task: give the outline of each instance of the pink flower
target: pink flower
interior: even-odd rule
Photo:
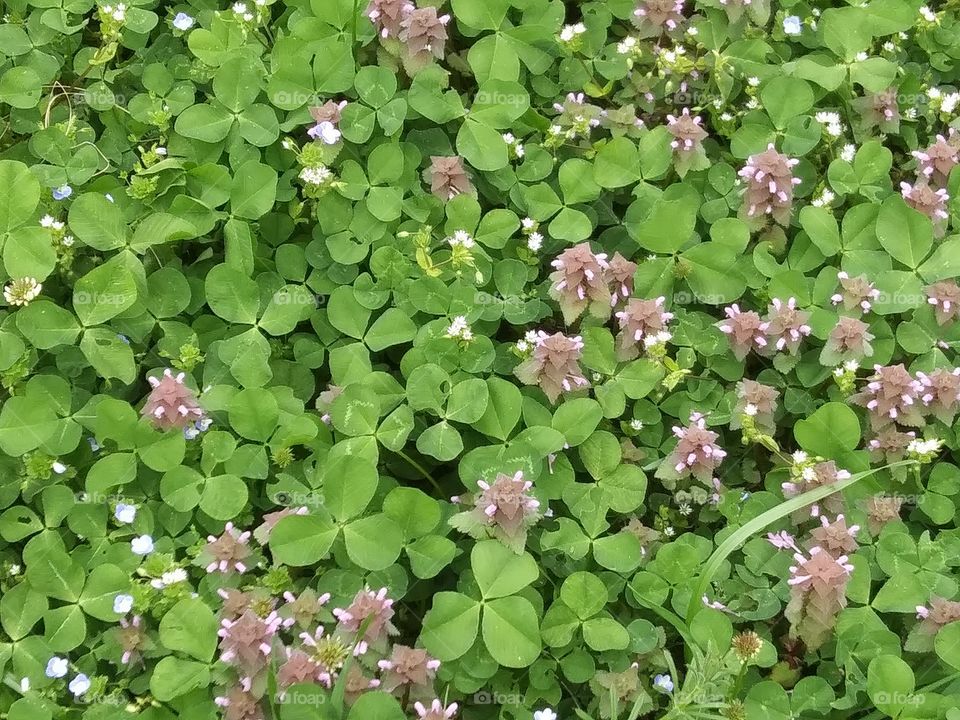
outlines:
[[[367,646],[371,644],[377,644],[386,639],[388,635],[396,634],[397,630],[390,621],[394,615],[393,600],[387,597],[388,592],[387,588],[382,588],[377,592],[367,589],[358,592],[353,601],[346,609],[336,608],[332,612],[339,622],[338,628],[349,633],[357,633],[366,620],[371,619],[360,642],[359,654],[366,652]]]
[[[799,552],[799,549],[796,544],[795,538],[786,531],[782,530],[777,533],[767,533],[767,540],[776,548],[781,550],[786,549],[794,550],[795,552]]]
[[[929,304],[934,307],[937,323],[940,325],[944,325],[960,316],[960,288],[954,280],[945,280],[934,283],[926,288]]]
[[[537,334],[536,345],[530,358],[519,364],[513,373],[526,385],[539,385],[550,401],[555,403],[562,393],[588,387],[589,383],[580,369],[579,360],[584,346],[581,336],[568,337],[559,332],[549,336],[541,330]]]
[[[670,115],[666,116],[668,123],[667,129],[674,137],[671,146],[676,154],[682,155],[695,152],[702,148],[701,142],[708,137],[708,133],[701,127],[702,119],[698,116],[691,116],[688,108],[684,108],[679,116]]]
[[[745,167],[738,173],[747,185],[742,213],[746,219],[757,219],[769,214],[779,224],[785,226],[789,224],[793,201],[793,188],[801,182],[799,178],[793,177],[792,168],[798,164],[799,160],[790,158],[776,151],[775,146],[771,143],[763,153],[750,156]]]
[[[768,342],[765,334],[769,327],[769,322],[762,321],[759,315],[753,311],[742,312],[736,303],[724,309],[728,319],[718,324],[718,328],[728,336],[734,354],[738,360],[743,360],[751,349],[761,350],[767,346]]]
[[[796,299],[792,297],[785,303],[778,298],[771,299],[766,320],[767,326],[766,332],[773,344],[766,347],[767,354],[773,349],[780,351],[786,350],[791,354],[795,354],[802,339],[811,334],[811,328],[808,323],[809,313],[796,309]]]
[[[615,314],[621,330],[617,336],[617,353],[620,360],[629,360],[639,355],[638,346],[649,337],[656,341],[668,335],[667,328],[669,322],[675,315],[664,310],[665,297],[661,296],[653,300],[638,299],[634,298],[630,299],[624,309]]]
[[[236,620],[225,619],[221,621],[221,627],[218,633],[220,639],[221,661],[236,666],[244,676],[253,676],[266,667],[272,651],[272,641],[283,622],[276,612],[272,612],[265,618],[258,617],[252,610],[247,610]]]
[[[223,533],[220,537],[208,536],[208,542],[201,554],[210,560],[206,568],[207,573],[219,572],[225,573],[235,570],[240,573],[244,573],[247,569],[245,561],[251,554],[248,544],[251,535],[249,531],[240,532],[234,528],[233,524],[228,522]]]
[[[850,397],[851,401],[867,408],[870,414],[873,427],[878,429],[894,422],[913,427],[921,426],[923,422],[920,406],[920,395],[924,388],[924,383],[912,377],[902,363],[894,366],[875,366],[875,372],[862,392]]]
[[[411,13],[415,10],[414,4],[408,0],[372,0],[364,13],[373,23],[379,32],[380,38],[394,37],[398,36],[401,30],[401,23]]]
[[[593,315],[603,318],[608,316],[612,303],[606,275],[609,268],[606,253],[594,254],[588,243],[581,243],[563,251],[551,264],[556,270],[549,276],[553,284],[550,289],[550,296],[558,301],[566,323],[571,324],[589,307]]]
[[[428,707],[417,701],[414,705],[419,720],[449,720],[456,714],[458,707],[458,703],[453,703],[445,708],[439,699],[435,699]]]
[[[720,465],[727,453],[716,442],[719,436],[716,432],[707,430],[705,416],[695,412],[690,415],[690,423],[687,427],[674,426],[672,430],[678,441],[674,450],[661,464],[660,468],[663,472],[662,477],[677,479],[691,475],[708,485],[712,482],[715,469]],[[659,469],[657,476],[661,476]]]
[[[835,305],[843,303],[845,310],[855,309],[861,313],[868,312],[872,306],[872,302],[880,297],[880,291],[862,275],[852,279],[845,271],[839,271],[837,275],[842,290],[831,297],[831,302]]]
[[[160,379],[151,376],[147,378],[152,389],[141,412],[142,416],[148,418],[155,428],[162,430],[187,427],[204,417],[204,411],[199,405],[195,393],[184,384],[185,373],[174,376],[169,368],[164,370],[163,375]]]
[[[639,5],[634,11],[633,20],[637,27],[643,30],[654,32],[677,30],[685,19],[683,15],[684,0],[641,0]]]
[[[847,555],[834,556],[819,546],[810,548],[809,559],[799,553],[795,554],[796,566],[790,567],[791,576],[788,582],[792,596],[784,614],[791,623],[791,635],[804,641],[809,649],[817,649],[827,640],[834,626],[837,614],[846,606],[845,590],[854,567],[849,562]]]
[[[902,195],[907,204],[914,209],[930,218],[933,223],[935,236],[940,237],[945,233],[946,221],[949,217],[947,206],[949,196],[946,189],[935,189],[925,183],[918,183],[912,186],[908,183],[901,181],[900,186]]]
[[[473,193],[473,187],[464,169],[462,159],[456,156],[431,156],[431,166],[428,172],[431,185],[431,191],[435,196],[444,201],[451,199],[460,193]]]
[[[869,332],[869,325],[855,318],[847,316],[841,316],[830,333],[820,356],[821,363],[825,365],[836,365],[849,360],[858,360],[873,355],[873,349],[870,343],[875,337]]]
[[[960,161],[960,141],[954,128],[949,128],[948,137],[937,134],[935,143],[921,151],[914,151],[910,154],[918,160],[919,174],[926,178],[935,186],[942,187],[946,185],[951,171]]]
[[[448,35],[445,27],[451,19],[450,15],[438,15],[436,7],[428,6],[410,11],[400,22],[400,28],[399,39],[406,45],[406,49],[412,57],[425,61],[432,55],[439,59],[444,58],[444,45]]]

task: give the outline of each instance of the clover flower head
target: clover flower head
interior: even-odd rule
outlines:
[[[25,306],[38,297],[42,289],[42,285],[34,278],[25,277],[12,280],[11,282],[4,287],[3,294],[4,298],[9,305],[20,306]]]

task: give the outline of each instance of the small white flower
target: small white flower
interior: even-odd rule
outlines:
[[[848,372],[856,372],[859,368],[859,363],[855,360],[849,360],[844,363],[844,370]]]
[[[117,521],[122,524],[129,524],[134,522],[137,510],[137,506],[124,503],[121,502],[117,504],[114,515]]]
[[[941,101],[941,111],[948,114],[952,114],[957,105],[960,100],[960,93],[955,92],[944,96]]]
[[[799,35],[802,31],[802,22],[798,16],[788,16],[783,21],[783,30],[786,35]]]
[[[919,14],[928,22],[936,22],[937,17],[935,13],[927,6],[921,6],[919,9]]]
[[[886,41],[882,46],[883,49],[888,52],[895,52],[896,46],[892,41]]]
[[[855,59],[858,62],[863,62],[867,60],[869,56],[867,52],[861,51],[856,54]]]
[[[845,144],[840,153],[840,158],[847,162],[853,162],[856,152],[856,146],[852,144]]]
[[[844,129],[842,123],[830,123],[826,129],[828,134],[833,137],[839,137],[843,135]]]
[[[320,165],[321,166],[304,167],[299,174],[299,178],[307,184],[318,186],[324,184],[330,180],[332,176],[332,172],[326,166]]]
[[[53,461],[51,468],[56,474],[62,474],[66,472],[68,468],[62,463],[58,461]]]
[[[167,149],[164,147],[159,147],[155,148],[154,153],[162,157],[167,155],[168,153]]]
[[[617,44],[617,53],[623,55],[634,53],[637,48],[637,39],[631,36],[630,35]]]
[[[133,608],[134,599],[132,595],[124,594],[119,594],[115,596],[113,604],[113,611],[118,614],[123,615],[129,612]]]
[[[39,222],[40,222],[41,227],[50,228],[54,227],[56,220],[48,214],[42,217]]]
[[[28,677],[22,677],[19,683],[20,692],[23,694],[27,693],[30,689],[31,685]]]
[[[537,711],[533,713],[534,720],[556,720],[558,716],[551,708],[545,708],[545,709]]]
[[[465,340],[469,340],[473,337],[465,316],[456,316],[446,330],[446,337],[451,338],[460,338]]]
[[[148,535],[142,535],[135,538],[131,541],[131,549],[134,554],[144,556],[150,554],[154,549],[153,539]]]
[[[45,675],[49,678],[62,678],[67,674],[69,667],[68,661],[64,658],[55,656],[50,658],[45,669]]]
[[[749,416],[756,416],[758,413],[758,409],[756,405],[752,404],[747,404],[744,408],[744,413]]]
[[[750,77],[747,82],[750,87],[758,87],[760,83],[760,79],[759,78],[754,76],[755,77]]]
[[[183,32],[185,32],[191,28],[195,22],[194,18],[184,12],[180,12],[175,17],[172,24],[177,29]]]
[[[631,429],[635,431],[639,431],[643,429],[643,422],[637,419],[633,419],[630,423]]]
[[[247,13],[247,8],[246,4],[240,2],[236,2],[232,7],[234,13],[239,15],[243,15]]]
[[[68,688],[75,697],[83,696],[91,687],[91,682],[86,675],[81,673],[77,675],[74,679],[70,681]]]
[[[521,225],[524,230],[529,230],[536,226],[536,222],[532,218],[526,217],[521,220]]]
[[[926,92],[927,96],[931,99],[937,99],[941,98],[942,94],[939,88],[935,87],[929,87]]]
[[[527,248],[533,252],[537,252],[541,249],[542,245],[543,237],[541,233],[537,232],[534,232],[529,235],[527,242]]]

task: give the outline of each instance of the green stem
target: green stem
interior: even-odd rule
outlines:
[[[437,482],[429,472],[421,465],[415,461],[401,450],[399,450],[395,453],[402,458],[414,468],[421,473],[423,477],[429,481],[436,491],[441,499],[444,497],[443,491]]]

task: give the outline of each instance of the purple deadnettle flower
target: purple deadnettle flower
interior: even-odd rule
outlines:
[[[799,163],[799,159],[792,159],[776,151],[772,142],[764,152],[750,156],[745,166],[740,170],[739,175],[746,185],[743,207],[741,213],[745,219],[759,221],[768,214],[780,225],[785,226],[789,224],[793,200],[793,187],[802,181],[798,178],[793,177],[793,168]]]

